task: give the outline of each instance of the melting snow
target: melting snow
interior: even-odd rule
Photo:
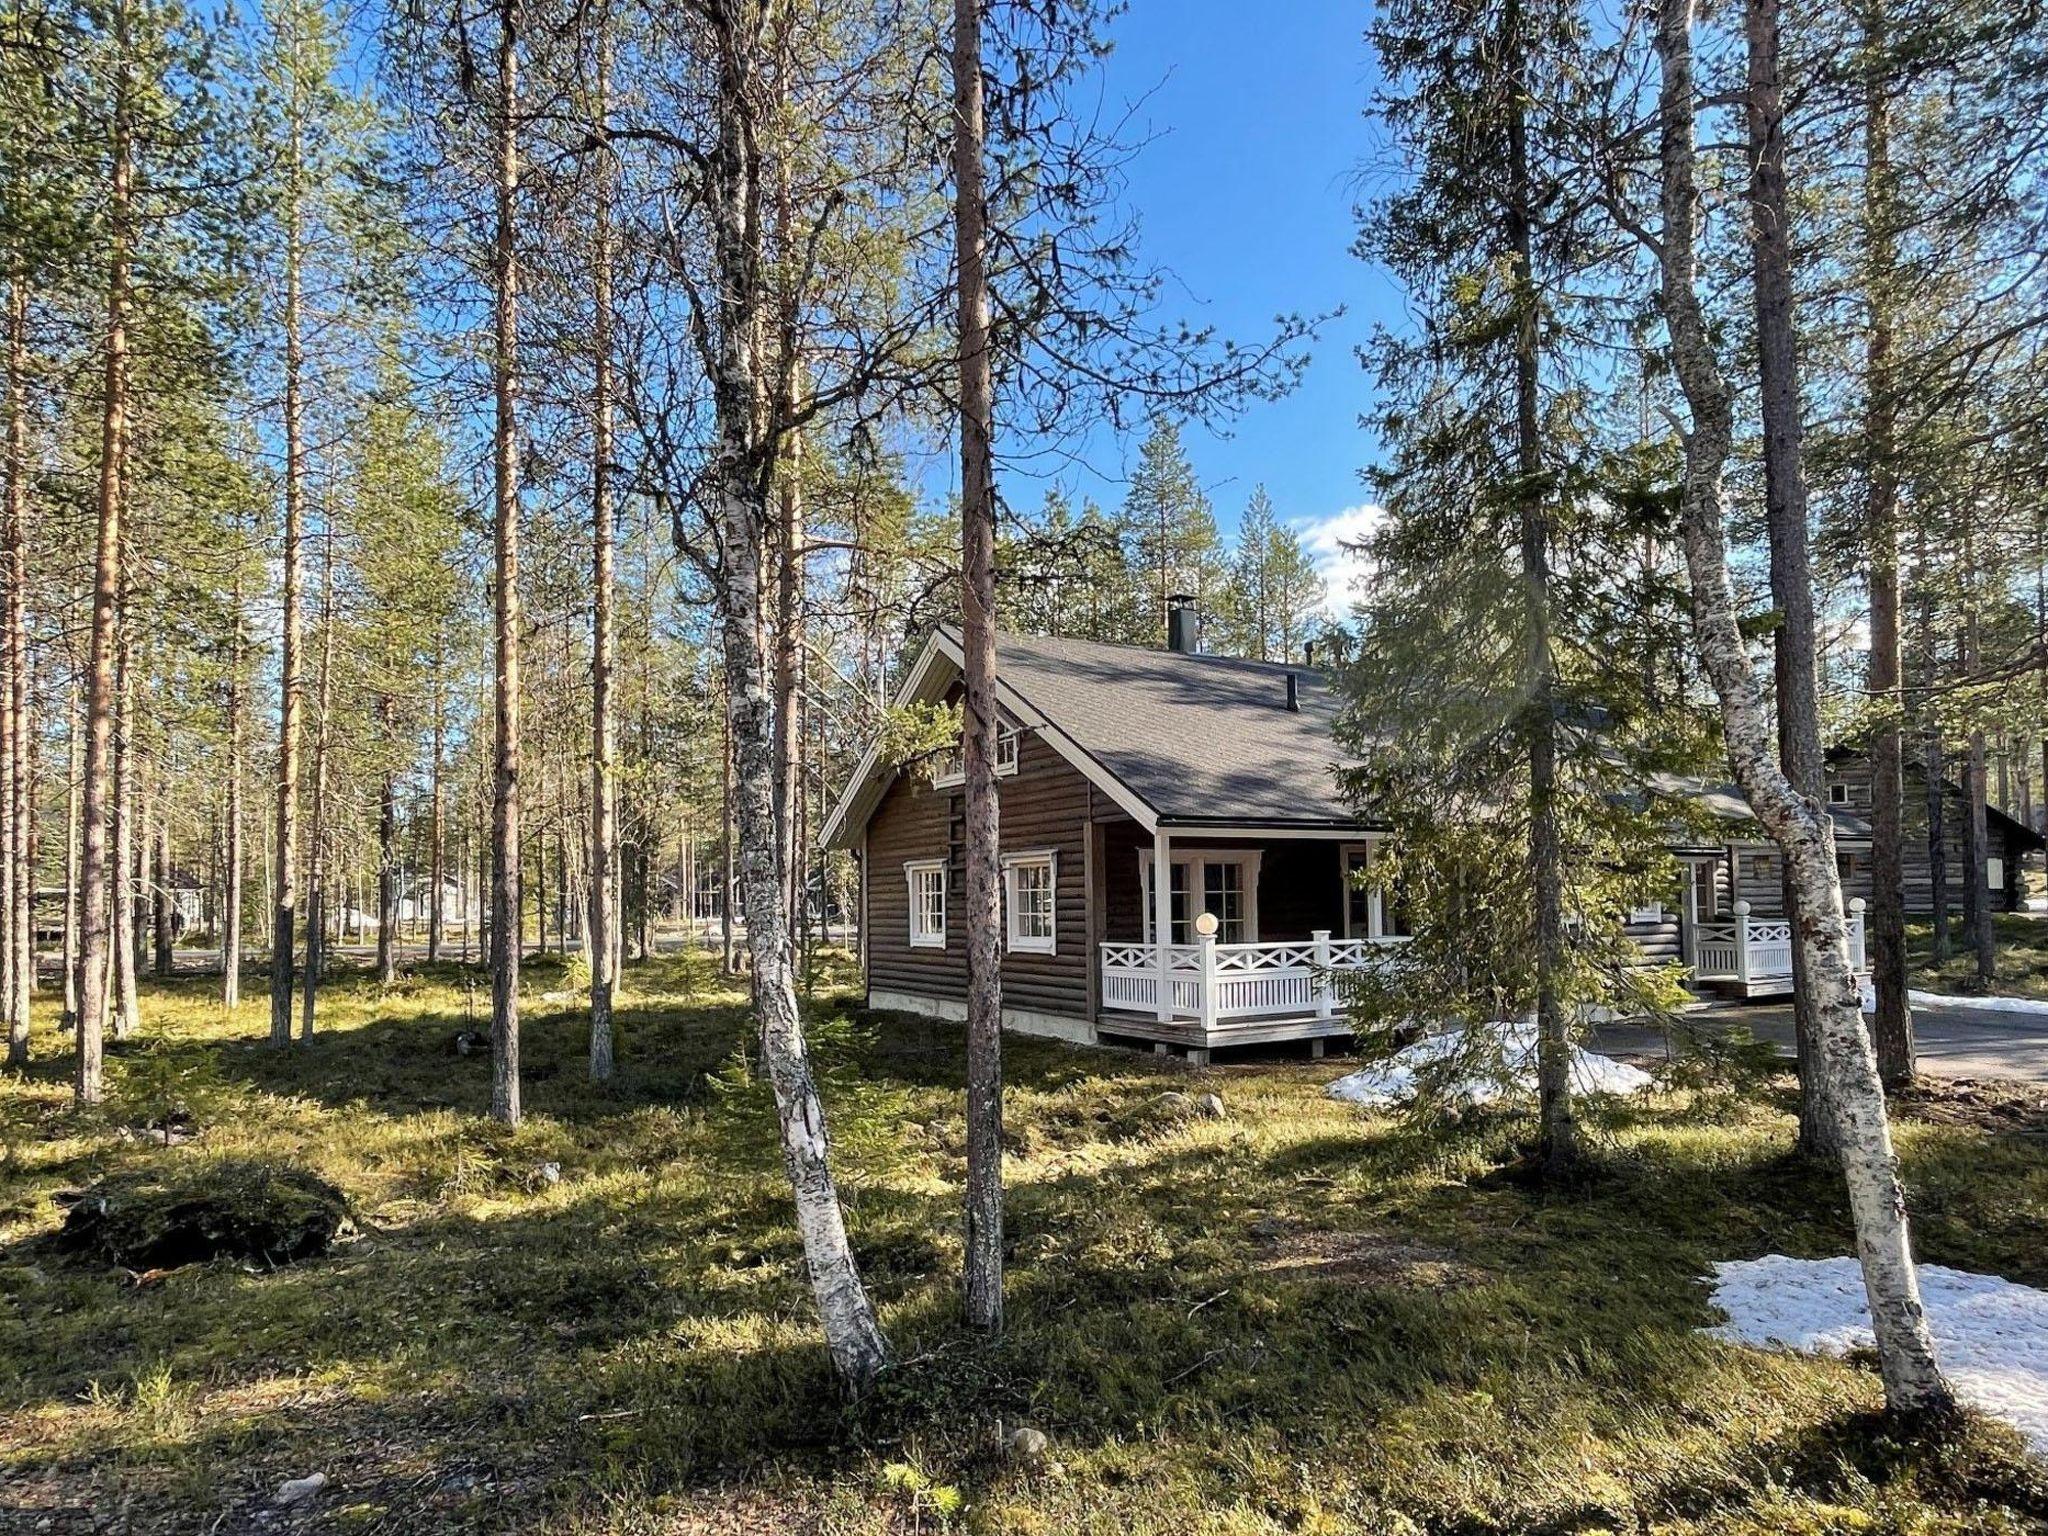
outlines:
[[[1428,1037],[1375,1064],[1330,1083],[1324,1091],[1332,1097],[1371,1107],[1403,1104],[1414,1098],[1424,1071],[1440,1067],[1466,1049],[1465,1033],[1455,1030]],[[1440,1083],[1441,1092],[1455,1101],[1477,1104],[1489,1103],[1508,1094],[1535,1092],[1535,1029],[1531,1023],[1494,1025],[1500,1031],[1498,1071],[1486,1071],[1488,1055],[1476,1051],[1472,1070],[1465,1076]],[[1647,1073],[1618,1060],[1572,1047],[1571,1080],[1575,1092],[1633,1094],[1650,1087],[1653,1080]]]
[[[1908,995],[1911,1005],[1918,1006],[1963,1009],[2033,1015],[2048,1015],[2048,999],[2010,996],[1949,995],[1913,990]]]
[[[1961,1401],[2018,1428],[2037,1454],[2048,1454],[2048,1292],[1991,1276],[1921,1264],[1917,1273],[1940,1361]],[[1874,1344],[1861,1272],[1855,1258],[1841,1257],[1815,1261],[1770,1255],[1755,1260],[1718,1263],[1711,1301],[1730,1321],[1706,1331],[1727,1341],[1838,1355]]]

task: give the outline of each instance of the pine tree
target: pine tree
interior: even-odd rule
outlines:
[[[1125,498],[1121,517],[1131,531],[1133,563],[1145,584],[1147,609],[1138,636],[1145,644],[1164,644],[1168,598],[1183,594],[1196,598],[1198,609],[1207,609],[1222,594],[1224,566],[1223,549],[1212,507],[1183,448],[1178,424],[1162,415],[1153,419]]]

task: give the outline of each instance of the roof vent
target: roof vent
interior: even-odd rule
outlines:
[[[1167,645],[1170,650],[1184,654],[1198,654],[1200,650],[1199,633],[1199,613],[1194,595],[1177,593],[1166,597]]]
[[[1291,670],[1286,673],[1286,707],[1291,712],[1300,712],[1298,675]]]

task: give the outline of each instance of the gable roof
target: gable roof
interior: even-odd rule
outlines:
[[[1357,813],[1339,794],[1335,774],[1341,758],[1332,732],[1339,701],[1323,675],[1305,667],[1108,643],[1002,633],[997,638],[998,699],[1020,724],[1035,731],[1150,831],[1162,827],[1324,831],[1363,828]],[[844,845],[872,813],[894,773],[870,751],[823,830],[828,844]],[[897,701],[941,699],[960,673],[959,634],[949,626],[934,632]],[[1287,708],[1287,675],[1295,674],[1299,710]]]

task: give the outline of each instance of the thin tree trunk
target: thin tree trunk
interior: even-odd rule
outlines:
[[[33,904],[33,872],[27,855],[28,825],[25,765],[29,736],[25,667],[26,533],[28,482],[27,415],[28,361],[27,342],[28,282],[19,251],[14,255],[9,287],[7,384],[8,403],[5,528],[6,591],[5,626],[11,697],[4,734],[10,792],[4,841],[6,862],[8,1063],[19,1068],[29,1061],[30,1012],[27,1003],[35,965],[32,924],[21,924],[18,914]],[[26,969],[26,984],[17,984],[17,976]]]
[[[396,768],[387,764],[382,777],[379,808],[378,919],[376,961],[379,983],[389,987],[397,978],[398,876],[398,781]],[[387,740],[393,730],[394,702],[388,695],[379,698],[379,714]]]
[[[80,952],[80,921],[81,812],[83,764],[81,732],[83,728],[78,682],[74,679],[67,687],[67,740],[66,843],[64,904],[61,962],[64,974],[64,1027],[75,1031],[79,1022],[78,963]]]
[[[152,974],[161,980],[174,974],[175,960],[174,917],[171,900],[172,856],[167,784],[160,781],[151,798],[151,813],[144,817],[142,825],[153,850],[153,872],[150,882],[149,899],[153,933]]]
[[[441,954],[445,921],[443,890],[446,878],[444,855],[444,730],[442,680],[443,660],[437,643],[434,666],[432,735],[429,806],[429,901],[426,946],[428,963],[438,962]]]
[[[1947,1415],[1955,1405],[1936,1360],[1911,1253],[1910,1235],[1875,1057],[1861,1015],[1842,910],[1831,822],[1774,761],[1767,715],[1741,634],[1726,559],[1723,473],[1734,435],[1730,396],[1698,293],[1694,119],[1697,108],[1692,52],[1693,0],[1658,0],[1656,48],[1661,67],[1659,100],[1661,305],[1670,331],[1672,364],[1692,414],[1685,439],[1680,513],[1698,648],[1719,700],[1733,768],[1753,811],[1778,847],[1793,878],[1791,921],[1819,1007],[1837,1146],[1846,1182],[1888,1406],[1908,1415]]]
[[[224,830],[222,920],[223,1006],[231,1012],[239,1007],[239,988],[243,943],[244,868],[246,860],[244,837],[244,652],[242,576],[237,570],[234,591],[234,624],[226,702],[229,759]]]
[[[330,856],[326,798],[329,758],[334,648],[334,530],[331,518],[322,531],[321,649],[318,667],[317,701],[305,916],[306,945],[300,1037],[309,1041],[315,1033],[319,987],[326,973],[326,906]]]
[[[958,352],[962,486],[963,748],[966,863],[963,913],[968,981],[966,1121],[965,1299],[968,1325],[993,1334],[1003,1325],[1003,1251],[1000,843],[995,754],[997,745],[993,411],[984,178],[985,134],[981,46],[982,0],[955,0],[952,45]]]
[[[275,791],[273,850],[274,882],[270,971],[270,1045],[280,1048],[290,1045],[296,979],[294,950],[298,899],[298,788],[303,679],[301,648],[301,604],[306,457],[303,411],[302,226],[303,128],[295,102],[289,116],[284,254],[285,273],[283,415],[285,446],[281,590],[279,739]]]
[[[518,433],[518,267],[514,229],[521,178],[515,118],[519,108],[516,0],[499,0],[498,11],[494,276],[495,298],[493,371],[495,388],[494,461],[494,760],[492,834],[492,1117],[515,1126],[521,1118],[519,1070],[519,980],[521,953],[520,699],[519,490]]]
[[[1745,101],[1749,146],[1753,290],[1758,356],[1771,588],[1778,619],[1774,640],[1779,755],[1786,776],[1798,792],[1819,804],[1823,773],[1819,731],[1816,622],[1812,594],[1807,491],[1800,459],[1803,434],[1795,323],[1779,41],[1781,0],[1746,0],[1747,82]],[[1819,1010],[1795,945],[1793,986],[1800,1083],[1800,1144],[1811,1155],[1827,1155],[1831,1122],[1823,1104],[1826,1076],[1820,1068]]]
[[[1889,1090],[1912,1082],[1916,1068],[1906,962],[1903,850],[1903,697],[1896,406],[1892,373],[1895,244],[1893,240],[1885,0],[1867,0],[1864,46],[1869,62],[1864,101],[1865,161],[1864,216],[1867,236],[1866,303],[1869,325],[1865,363],[1865,450],[1868,461],[1866,524],[1870,633],[1867,690],[1880,717],[1872,738],[1872,850],[1868,945],[1876,1002],[1872,1028],[1881,1079]]]
[[[1967,852],[1966,921],[1973,949],[1977,979],[1988,986],[1996,979],[1995,927],[1987,875],[1988,849],[1987,787],[1988,783],[1985,734],[1980,730],[1971,733],[1966,783],[1968,802],[1966,829]]]
[[[616,663],[615,576],[616,519],[611,474],[613,446],[613,385],[612,198],[615,170],[605,135],[609,106],[609,38],[601,34],[598,44],[595,113],[602,147],[597,176],[592,259],[593,309],[592,466],[592,694],[591,837],[588,924],[585,945],[591,976],[589,1070],[592,1081],[609,1080],[614,1070],[613,1008],[617,914],[615,899],[618,834],[613,676]]]
[[[1533,216],[1525,110],[1528,91],[1522,76],[1527,49],[1518,0],[1509,0],[1503,19],[1502,55],[1513,70],[1507,121],[1509,197],[1503,212],[1513,264],[1515,300],[1516,499],[1525,614],[1529,785],[1529,859],[1537,966],[1536,1015],[1541,1164],[1549,1178],[1564,1177],[1578,1158],[1577,1135],[1570,1083],[1570,1031],[1559,989],[1564,943],[1562,850],[1557,807],[1557,734],[1554,701],[1555,669],[1550,632],[1550,522],[1545,502],[1545,470],[1540,413],[1540,317],[1533,267]]]
[[[115,688],[114,655],[122,579],[122,497],[127,446],[127,372],[132,154],[130,138],[127,14],[125,4],[114,9],[117,82],[111,128],[111,177],[108,222],[107,334],[91,631],[86,679],[86,736],[81,774],[79,901],[79,943],[73,978],[77,999],[74,1091],[78,1102],[93,1103],[101,1098],[110,929],[108,897],[108,773]]]
[[[117,694],[113,759],[113,869],[111,958],[116,1040],[132,1038],[139,1031],[139,1003],[136,986],[138,930],[136,919],[137,853],[135,838],[134,667],[125,593],[117,620],[116,687]]]

